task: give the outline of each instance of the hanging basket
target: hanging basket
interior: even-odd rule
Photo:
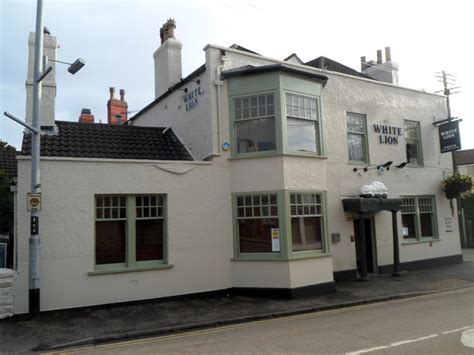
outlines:
[[[453,214],[454,214],[453,199],[461,198],[461,194],[470,191],[472,188],[472,178],[469,176],[463,175],[459,173],[456,173],[450,176],[449,176],[443,180],[443,183],[445,195],[450,201],[450,206]]]

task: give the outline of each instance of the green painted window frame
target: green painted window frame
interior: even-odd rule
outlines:
[[[370,164],[369,148],[368,137],[367,117],[365,114],[361,114],[352,112],[346,112],[346,122],[347,138],[348,150],[347,148],[348,154],[348,160],[350,163],[361,164]],[[351,159],[350,155],[349,144],[349,134],[355,134],[363,136],[363,147],[364,155],[365,159],[361,161],[362,160],[355,160]],[[348,125],[348,120],[350,116],[359,117],[357,118],[362,118],[364,125],[364,133],[350,131]]]
[[[323,134],[324,130],[323,107],[323,103],[321,97],[322,84],[303,78],[282,73],[271,74],[259,74],[252,78],[248,77],[229,80],[236,80],[236,84],[229,84],[229,92],[228,101],[229,113],[229,127],[231,143],[231,147],[230,151],[231,159],[240,159],[262,157],[280,156],[282,155],[312,157],[319,158],[325,158],[325,148]],[[274,94],[274,102],[276,149],[267,151],[243,153],[238,153],[237,150],[235,99],[266,94]],[[295,151],[289,151],[287,141],[287,123],[286,100],[286,93],[303,96],[316,99],[317,103],[317,152]]]
[[[439,236],[437,220],[436,199],[435,195],[405,195],[400,197],[402,200],[402,204],[401,215],[415,215],[415,238],[406,238],[403,235],[403,244],[420,243],[420,242],[433,241],[439,240]],[[421,230],[421,214],[425,213],[427,212],[421,211],[420,205],[421,206],[420,199],[430,199],[431,208],[432,220],[431,218],[432,224],[433,236],[429,236],[423,237]],[[414,199],[414,205],[408,205],[404,204],[405,199]],[[405,208],[409,206],[409,207],[413,206],[414,210],[410,211]],[[403,219],[402,221],[402,228],[403,226]]]
[[[283,141],[283,154],[294,155],[321,157],[324,151],[323,147],[322,124],[322,113],[320,96],[312,95],[292,90],[285,89],[281,90],[282,112],[284,112],[282,119],[282,125],[281,125]],[[314,122],[316,127],[316,152],[308,151],[304,151],[290,150],[288,143],[288,119],[293,119],[297,120]],[[288,110],[288,95],[292,95],[298,97],[310,99],[316,101],[316,118],[314,119],[299,116],[289,115]]]
[[[415,143],[417,147],[417,153],[418,159],[417,163],[412,163],[408,162],[407,167],[422,167],[424,166],[424,162],[422,144],[422,139],[420,122],[418,121],[408,120],[404,120],[404,128],[405,150],[407,145],[407,144],[411,142],[411,143]],[[408,138],[407,135],[406,125],[407,123],[416,125],[416,133],[417,137],[415,138]],[[408,160],[408,155],[407,157],[407,162]],[[407,152],[404,153],[407,154]]]
[[[231,121],[230,128],[232,140],[231,149],[231,154],[233,158],[248,158],[266,156],[272,156],[281,154],[281,143],[279,126],[281,125],[280,98],[278,94],[278,90],[269,90],[265,91],[251,92],[240,95],[237,95],[229,97],[230,113]],[[276,149],[272,150],[269,150],[253,152],[238,153],[238,150],[237,124],[241,122],[250,121],[261,119],[265,119],[266,118],[273,118],[275,127],[275,143]],[[273,95],[273,100],[274,112],[273,116],[265,116],[241,119],[236,119],[236,109],[235,102],[236,100],[261,96],[266,96],[269,95]]]
[[[315,190],[279,190],[277,191],[257,191],[238,193],[232,193],[232,200],[233,222],[234,248],[234,255],[233,260],[238,261],[286,261],[327,256],[330,256],[330,245],[328,237],[327,206],[327,197],[325,191]],[[277,194],[278,217],[280,236],[280,252],[256,253],[241,253],[239,239],[237,209],[237,198],[241,196],[258,195],[267,195],[270,194]],[[316,250],[293,251],[292,240],[290,194],[316,194],[321,196],[322,220],[322,249]]]
[[[168,255],[167,202],[167,194],[134,194],[130,195],[120,194],[96,194],[94,198],[94,271],[88,274],[93,274],[114,273],[132,271],[140,271],[150,269],[158,269],[171,267],[168,263]],[[126,222],[125,245],[125,263],[96,264],[96,237],[95,226],[97,222],[108,220],[104,218],[97,218],[96,208],[97,210],[97,199],[98,197],[122,198],[126,198],[126,217],[121,219]],[[163,220],[163,258],[155,260],[136,261],[136,220],[159,219]],[[162,208],[163,216],[149,217],[137,217],[136,210],[137,210],[136,201],[136,197],[150,197],[152,196],[162,199],[163,203],[155,208]]]

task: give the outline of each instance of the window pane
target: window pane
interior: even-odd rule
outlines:
[[[359,134],[350,134],[349,132],[348,137],[348,138],[349,160],[362,161],[366,161],[364,147],[365,143],[364,140],[364,136],[363,136]]]
[[[279,228],[277,218],[270,219],[264,218],[266,219],[246,219],[238,221],[239,237],[240,252],[245,253],[268,252],[272,252],[271,228]]]
[[[412,239],[416,238],[416,228],[415,217],[417,217],[413,214],[402,214],[402,224],[404,229],[403,234],[404,239]]]
[[[236,123],[237,139],[237,147],[238,153],[246,153],[253,152],[274,150],[276,149],[275,126],[275,120],[272,118],[265,118],[263,119],[259,119]]]
[[[298,151],[317,152],[317,145],[316,141],[317,133],[317,124],[315,121],[294,119],[288,117],[287,122],[288,146],[288,150],[294,151]]]
[[[424,213],[420,215],[421,231],[421,236],[424,237],[432,237],[434,236],[433,225],[433,215],[430,213]]]
[[[406,155],[408,163],[420,165],[420,163],[418,155],[418,145],[419,143],[415,141],[408,141],[407,139],[406,146]]]
[[[120,263],[125,262],[125,229],[126,225],[125,221],[97,221],[95,226],[96,240],[96,264],[99,265],[103,264]]]
[[[321,217],[294,217],[291,219],[292,235],[292,239],[293,251],[311,250],[315,250],[322,249],[322,236]]]
[[[136,261],[155,260],[163,260],[163,219],[156,219],[154,220],[136,220]]]
[[[347,118],[347,128],[348,132],[356,133],[360,133],[364,134],[365,132],[365,123],[364,116],[348,115]]]

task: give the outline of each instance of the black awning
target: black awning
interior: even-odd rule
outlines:
[[[401,210],[401,199],[387,198],[346,198],[342,200],[345,213],[346,212],[365,212],[388,211],[397,211]]]

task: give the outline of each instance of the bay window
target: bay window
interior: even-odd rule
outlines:
[[[288,93],[286,93],[287,132],[287,139],[288,151],[295,152],[319,152],[318,135],[318,110],[316,98]]]

